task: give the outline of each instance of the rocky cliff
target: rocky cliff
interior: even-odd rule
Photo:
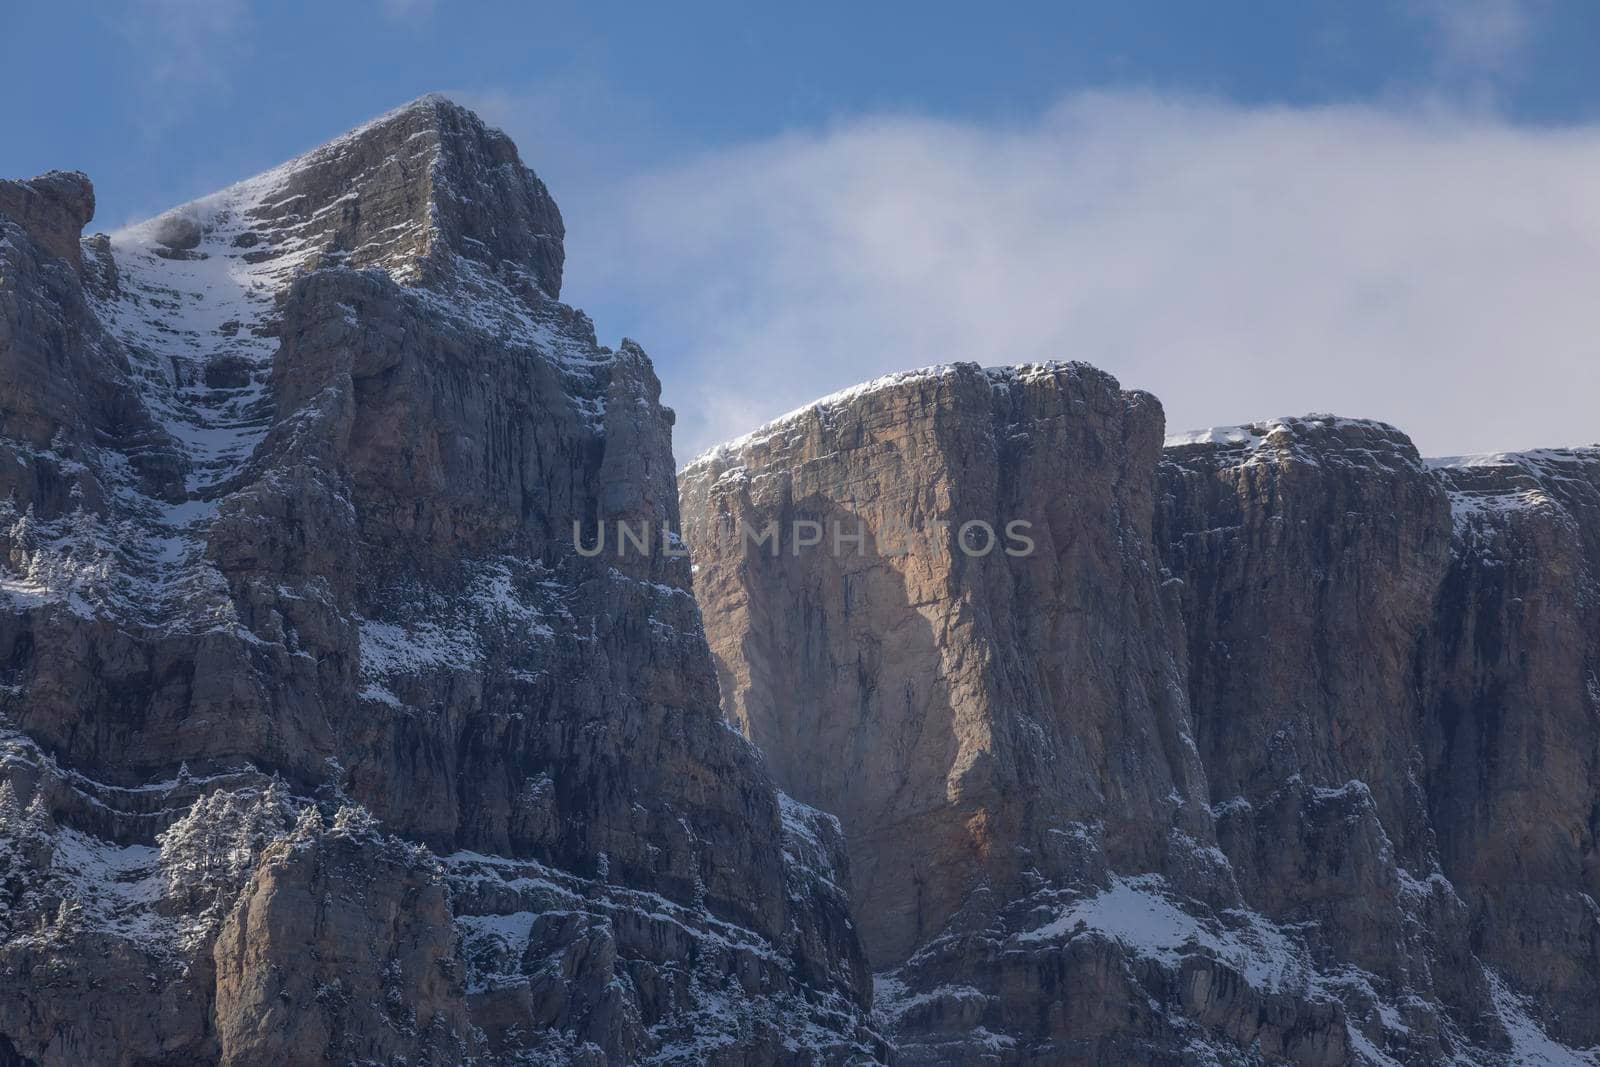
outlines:
[[[1534,996],[1555,1034],[1573,1045],[1600,1047],[1600,793],[1600,448],[1457,458],[1432,464],[1452,499],[1453,550],[1437,597],[1435,632],[1426,651],[1424,686],[1428,702],[1421,747],[1428,802],[1439,858],[1471,908],[1473,948],[1516,988]]]
[[[94,198],[81,174],[0,183],[0,892],[0,1062],[30,1064],[869,1062],[887,1054],[868,1021],[869,981],[843,890],[845,858],[834,822],[777,792],[754,746],[726,725],[684,558],[588,559],[574,550],[574,521],[677,523],[670,425],[649,360],[634,343],[602,348],[587,317],[559,302],[564,228],[553,199],[506,138],[449,101],[427,97],[261,176],[122,232],[79,240]]]
[[[1550,1037],[1578,1049],[1600,1046],[1600,908],[1596,907],[1595,837],[1600,806],[1600,690],[1590,684],[1599,647],[1600,449],[1423,461],[1402,434],[1382,424],[1311,416],[1177,439],[1161,469],[1168,563],[1184,584],[1192,701],[1217,803],[1227,810],[1218,831],[1264,909],[1280,920],[1304,923],[1354,961],[1379,997],[1398,1004],[1418,982],[1431,982],[1459,1038],[1493,1049],[1504,1047],[1493,1025],[1527,1006]],[[1402,1062],[1438,1052],[1417,1047],[1418,1032],[1403,1015],[1381,1035]],[[1339,812],[1306,800],[1343,779],[1357,792],[1358,810]],[[1353,859],[1378,857],[1375,883]],[[1507,1026],[1515,1055],[1522,1032]],[[1394,881],[1398,895],[1374,893]]]
[[[850,848],[850,890],[878,987],[878,1006],[905,1062],[1400,1063],[1592,1062],[1600,917],[1594,904],[1600,686],[1595,684],[1599,450],[1428,463],[1390,426],[1323,416],[1164,439],[1159,403],[1080,363],[984,371],[962,364],[882,379],[824,400],[695,460],[679,476],[696,578],[728,717],[764,749],[779,783],[800,799],[840,815]],[[772,549],[752,533],[839,521],[866,539]],[[982,551],[982,527],[1029,521],[1028,552]]]
[[[669,412],[647,356],[631,342],[603,348],[584,314],[560,303],[565,228],[553,199],[506,138],[449,101],[430,96],[258,177],[115,234],[84,236],[95,194],[80,173],[0,182],[0,1065],[808,1063],[1591,1064],[1600,1049],[1600,448],[1423,460],[1401,432],[1377,423],[1313,415],[1166,438],[1160,403],[1083,364],[936,368],[892,376],[822,400],[674,471]],[[652,547],[624,550],[618,522]]]

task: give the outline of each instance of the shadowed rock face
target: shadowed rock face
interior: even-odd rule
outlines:
[[[1555,1032],[1574,1045],[1600,1045],[1600,859],[1600,573],[1600,448],[1443,460],[1436,470],[1451,494],[1455,519],[1450,566],[1439,594],[1437,634],[1429,649],[1428,714],[1423,748],[1430,807],[1442,863],[1472,906],[1474,950],[1544,1006]]]
[[[1540,1021],[1558,1038],[1581,1048],[1597,1043],[1600,913],[1596,908],[1595,814],[1600,796],[1600,689],[1591,686],[1597,646],[1600,453],[1587,449],[1420,462],[1404,437],[1377,424],[1322,418],[1251,427],[1230,442],[1172,447],[1162,468],[1170,566],[1185,579],[1193,704],[1215,796],[1231,813],[1218,826],[1224,849],[1259,870],[1248,892],[1274,917],[1314,917],[1364,969],[1397,984],[1430,965],[1440,984],[1485,962],[1492,990],[1503,980],[1538,1004]],[[1425,958],[1385,951],[1409,917],[1403,912],[1385,917],[1354,895],[1367,884],[1348,860],[1340,873],[1308,860],[1313,846],[1326,853],[1325,819],[1284,819],[1283,802],[1343,779],[1354,781],[1371,798],[1368,830],[1337,835],[1367,853],[1391,846],[1403,880],[1446,879],[1459,900],[1450,935]],[[1463,1028],[1483,1030],[1466,987],[1447,1000]],[[1300,844],[1283,844],[1298,825]]]
[[[1268,943],[1275,935],[1247,913],[1214,832],[1206,779],[1190,726],[1178,605],[1164,582],[1152,533],[1154,477],[1164,426],[1159,404],[1085,364],[1065,364],[987,371],[961,364],[874,381],[699,458],[680,474],[687,537],[698,566],[696,582],[730,717],[764,749],[776,776],[796,797],[839,814],[851,849],[851,896],[868,954],[879,974],[878,999],[908,1062],[967,1062],[989,1053],[1046,1061],[1178,1062],[1186,1044],[1233,1051],[1256,1044],[1315,1063],[1343,1063],[1347,1045],[1339,1008],[1289,991],[1273,1004],[1243,981],[1239,968],[1298,969],[1304,964]],[[1227,962],[1200,955],[1156,967],[1118,940],[1077,940],[1063,914],[1108,900],[1233,946]],[[866,527],[865,548],[770,549],[738,534],[798,520]],[[984,521],[998,532],[1019,519],[1032,542],[970,555],[958,540],[963,524]]]
[[[986,372],[960,365],[884,379],[829,399],[690,463],[680,477],[700,599],[729,717],[764,748],[780,785],[842,818],[853,851],[851,889],[884,1012],[907,1062],[1104,1060],[1187,1063],[1203,1048],[1220,1062],[1503,1062],[1595,1044],[1597,975],[1594,847],[1600,683],[1595,683],[1597,498],[1594,450],[1425,463],[1402,433],[1377,423],[1312,416],[1179,437],[1162,452],[1159,406],[1082,365]],[[1033,557],[965,559],[947,543],[901,555],[770,552],[716,533],[731,522],[859,514],[876,533],[891,513],[911,511],[913,520],[1032,517],[1042,532]]]
[[[63,247],[58,239],[90,194],[54,177],[0,187],[0,579],[0,826],[0,1048],[35,1063],[509,1061],[614,1063],[712,1047],[750,1063],[788,1063],[813,1046],[840,1060],[882,1053],[866,1021],[867,975],[842,893],[843,846],[828,819],[777,794],[753,747],[721,720],[710,659],[682,558],[583,559],[572,548],[574,520],[677,523],[670,425],[649,360],[637,346],[600,347],[584,315],[559,303],[563,227],[553,201],[507,139],[449,101],[427,97],[275,170],[131,229]],[[80,1009],[93,983],[116,992],[97,1015]]]
[[[1406,766],[1420,743],[1421,718],[1415,673],[1418,641],[1433,619],[1434,601],[1449,561],[1450,513],[1447,493],[1402,434],[1374,422],[1286,419],[1259,428],[1265,436],[1239,446],[1175,446],[1162,466],[1163,532],[1170,570],[1184,582],[1192,696],[1198,737],[1216,799],[1261,797],[1295,774],[1338,785],[1354,778],[1370,784],[1380,817],[1398,833],[1415,826],[1423,803],[1415,775],[1389,776],[1388,771]],[[1420,855],[1427,841],[1396,840],[1404,856]]]
[[[1127,475],[1152,465],[1162,436],[1159,406],[1090,368],[1072,365],[993,376],[968,367],[895,381],[699,460],[683,473],[687,539],[701,565],[696,588],[713,631],[730,710],[800,800],[828,802],[847,827],[859,923],[875,963],[900,963],[946,924],[976,882],[1010,887],[1027,868],[1049,878],[1074,862],[1055,839],[1069,826],[1097,825],[1130,863],[1159,868],[1174,828],[1209,838],[1199,768],[1188,732],[1180,669],[1170,652],[1173,622],[1159,593],[1149,534],[1150,480]],[[1021,519],[1036,548],[1029,556],[1006,556],[1004,542],[983,556],[967,555],[955,540],[963,523],[986,521],[1000,539],[1008,522]],[[783,544],[777,557],[736,533],[776,522],[786,536],[796,520],[822,522],[826,543],[811,551]],[[858,522],[869,533],[864,551],[832,545],[836,525],[854,533]],[[1074,714],[1083,705],[1117,711],[1091,723]],[[912,533],[906,545],[892,532],[898,522]]]

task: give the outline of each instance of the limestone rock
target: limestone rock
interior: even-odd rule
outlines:
[[[713,670],[683,557],[588,559],[574,551],[574,522],[678,522],[669,410],[639,346],[601,347],[584,314],[559,303],[563,228],[554,201],[505,136],[444,99],[429,96],[259,177],[83,246],[82,271],[70,270],[35,219],[0,209],[0,483],[10,501],[0,505],[0,714],[13,793],[55,823],[38,848],[11,852],[19,921],[0,948],[0,1033],[16,1056],[38,1063],[467,1062],[487,1042],[496,1061],[620,1063],[710,1053],[748,1063],[873,1061],[887,1055],[869,1020],[870,984],[830,850],[796,845],[797,825],[751,744],[721,721]],[[387,844],[308,826],[299,844],[286,840],[295,818],[333,820],[339,810],[371,812]],[[88,1016],[79,1002],[102,957],[119,958],[119,1000]],[[45,944],[28,932],[41,922],[69,932]],[[582,920],[544,918],[557,905]]]
[[[1228,810],[1219,834],[1255,905],[1281,921],[1316,922],[1317,935],[1353,961],[1377,990],[1425,989],[1464,1038],[1495,1048],[1519,1034],[1517,996],[1533,997],[1537,1025],[1573,1047],[1596,1044],[1596,929],[1593,816],[1600,791],[1593,695],[1585,690],[1596,657],[1597,463],[1593,450],[1423,462],[1402,434],[1380,424],[1317,415],[1240,428],[1169,448],[1162,468],[1164,537],[1170,567],[1184,580],[1192,701],[1216,801]],[[1415,1025],[1374,1035],[1415,1057]]]
[[[79,241],[83,229],[94,216],[95,200],[93,188],[87,176],[80,172],[52,171],[29,180],[0,180],[0,215],[18,224],[48,254],[65,261],[75,268],[81,264]]]
[[[881,379],[822,401],[694,461],[681,474],[687,532],[727,717],[762,746],[782,787],[841,818],[851,849],[851,894],[878,986],[877,1007],[906,1062],[1504,1063],[1551,1055],[1581,1062],[1596,1039],[1595,831],[1599,690],[1594,678],[1600,502],[1594,449],[1425,463],[1402,433],[1378,423],[1316,415],[1174,437],[1163,451],[1160,405],[1079,364],[988,371],[960,364]],[[867,545],[771,550],[739,532],[800,521],[866,523]],[[1017,517],[1035,521],[1033,555],[964,554],[951,532],[978,518],[997,526]],[[900,554],[879,547],[894,521],[949,525]]]
[[[1600,907],[1600,820],[1600,588],[1600,448],[1471,457],[1436,462],[1435,469],[1450,494],[1454,524],[1450,566],[1437,595],[1436,624],[1425,691],[1430,705],[1422,747],[1441,864],[1471,906],[1474,950],[1541,1006],[1541,1015],[1564,1041],[1585,1048],[1600,1044]]]
[[[212,955],[217,976],[214,1015],[222,1062],[243,1065],[332,1062],[464,1063],[472,1050],[470,1025],[443,869],[424,854],[359,827],[336,827],[332,832],[279,841],[264,854],[216,936]]]
[[[1291,1026],[1263,1022],[1260,997],[1238,1023],[1199,993],[1184,998],[1180,963],[1220,967],[1221,945],[1265,967],[1296,968],[1242,910],[1233,874],[1217,849],[1205,775],[1190,727],[1178,606],[1163,585],[1152,529],[1154,478],[1164,427],[1159,403],[1080,363],[986,371],[960,364],[871,382],[705,455],[681,472],[686,535],[698,567],[696,581],[729,717],[760,745],[787,791],[840,817],[850,849],[851,899],[879,985],[879,1010],[891,1021],[906,1062],[969,1062],[987,1050],[1043,1059],[1142,1058],[1194,1042],[1317,1047],[1334,1064],[1345,1049],[1339,1013],[1286,993]],[[1194,947],[1155,967],[1117,937],[1078,937],[1060,913],[1106,907],[1109,900],[1158,911],[1196,932]],[[812,549],[791,544],[795,523],[821,523],[823,544]],[[774,522],[785,540],[776,550],[753,539]],[[846,537],[865,527],[864,541],[833,543],[837,523]],[[1156,1005],[1129,1020],[1128,1001]]]

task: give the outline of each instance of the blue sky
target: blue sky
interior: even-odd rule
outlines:
[[[585,167],[613,158],[622,168],[662,163],[697,151],[869,114],[903,113],[999,122],[1030,118],[1073,89],[1127,87],[1204,94],[1243,104],[1319,104],[1442,96],[1527,122],[1560,123],[1593,119],[1600,110],[1600,79],[1591,70],[1600,48],[1600,5],[1583,2],[1240,2],[1023,3],[982,15],[972,3],[806,4],[427,3],[411,2],[247,4],[238,0],[157,0],[140,4],[20,3],[10,7],[0,50],[0,73],[10,100],[33,104],[10,109],[0,150],[0,171],[16,175],[71,164],[102,178],[103,225],[129,220],[267,167],[413,97],[435,90],[540,100],[552,136],[583,142]],[[528,145],[529,162],[559,185],[570,161]]]
[[[592,312],[605,340],[633,334],[651,351],[682,415],[679,455],[867,374],[951,359],[1086,358],[1163,397],[1174,423],[1220,422],[1327,407],[1394,420],[1433,452],[1597,440],[1592,322],[1573,275],[1591,267],[1594,124],[1600,119],[1600,5],[1552,0],[1396,0],[1390,3],[1126,3],[810,5],[394,2],[256,5],[242,0],[154,0],[126,5],[19,3],[6,10],[0,67],[11,106],[0,146],[0,175],[27,175],[58,166],[87,170],[100,193],[97,227],[111,229],[266,168],[424,91],[443,90],[507,129],[556,194],[569,221],[569,298]],[[1531,367],[1547,380],[1508,400],[1504,379]],[[1477,384],[1439,386],[1454,371]]]

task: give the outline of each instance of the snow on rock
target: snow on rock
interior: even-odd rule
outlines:
[[[808,418],[829,419],[838,411],[848,408],[866,397],[897,388],[935,383],[978,368],[976,364],[953,363],[935,365],[887,374],[824,396],[776,417],[754,430],[709,449],[683,465],[679,475],[687,475],[700,467],[728,464],[747,449],[801,432]],[[1012,383],[1041,379],[1058,374],[1092,370],[1086,363],[1046,361],[1044,362],[982,368],[982,372],[997,389]]]
[[[1597,1067],[1600,1063],[1600,1048],[1581,1050],[1569,1048],[1550,1038],[1526,1005],[1526,998],[1516,992],[1492,970],[1484,969],[1489,981],[1495,1007],[1511,1045],[1506,1061],[1512,1067]]]
[[[1574,500],[1600,503],[1600,447],[1589,447],[1478,454],[1431,458],[1424,461],[1447,486],[1457,538],[1466,543],[1482,537],[1492,537],[1507,519],[1523,513],[1540,512],[1560,522]]]
[[[1227,455],[1231,462],[1237,453],[1241,464],[1282,463],[1288,461],[1311,465],[1330,464],[1348,468],[1401,468],[1420,471],[1423,462],[1408,437],[1391,425],[1374,420],[1348,418],[1327,414],[1310,414],[1302,417],[1282,416],[1244,425],[1215,427],[1169,434],[1163,444],[1168,449],[1212,448]]]
[[[799,802],[779,790],[777,795],[784,832],[785,858],[790,868],[819,880],[843,899],[847,899],[841,868],[844,852],[844,831],[837,817]]]
[[[1113,876],[1109,888],[1070,904],[1049,922],[1016,935],[1019,942],[1055,941],[1083,936],[1102,937],[1117,941],[1137,954],[1175,967],[1187,953],[1202,952],[1228,963],[1258,989],[1268,990],[1280,987],[1303,987],[1312,969],[1304,948],[1260,915],[1240,909],[1227,910],[1214,921],[1184,909],[1159,875]]]
[[[1188,431],[1169,435],[1165,439],[1165,447],[1179,447],[1193,445],[1215,445],[1238,446],[1253,448],[1265,441],[1266,434],[1258,433],[1255,426],[1227,426]],[[1263,427],[1270,424],[1258,424]]]
[[[621,1017],[639,1019],[641,998],[649,993],[632,976],[646,976],[680,991],[669,1004],[661,1004],[647,1029],[651,1063],[687,1065],[736,1050],[752,1031],[770,1030],[791,1053],[824,1057],[825,1062],[873,1062],[869,1033],[850,1040],[849,1007],[833,995],[818,999],[796,985],[783,951],[754,932],[716,917],[703,907],[678,904],[654,893],[607,883],[604,873],[589,879],[527,860],[463,851],[440,858],[452,891],[469,995],[486,1006],[502,995],[518,999],[544,996],[556,977],[569,984],[559,1025],[531,1039],[529,1062],[559,1062],[617,1012],[605,1005],[627,1005]]]

